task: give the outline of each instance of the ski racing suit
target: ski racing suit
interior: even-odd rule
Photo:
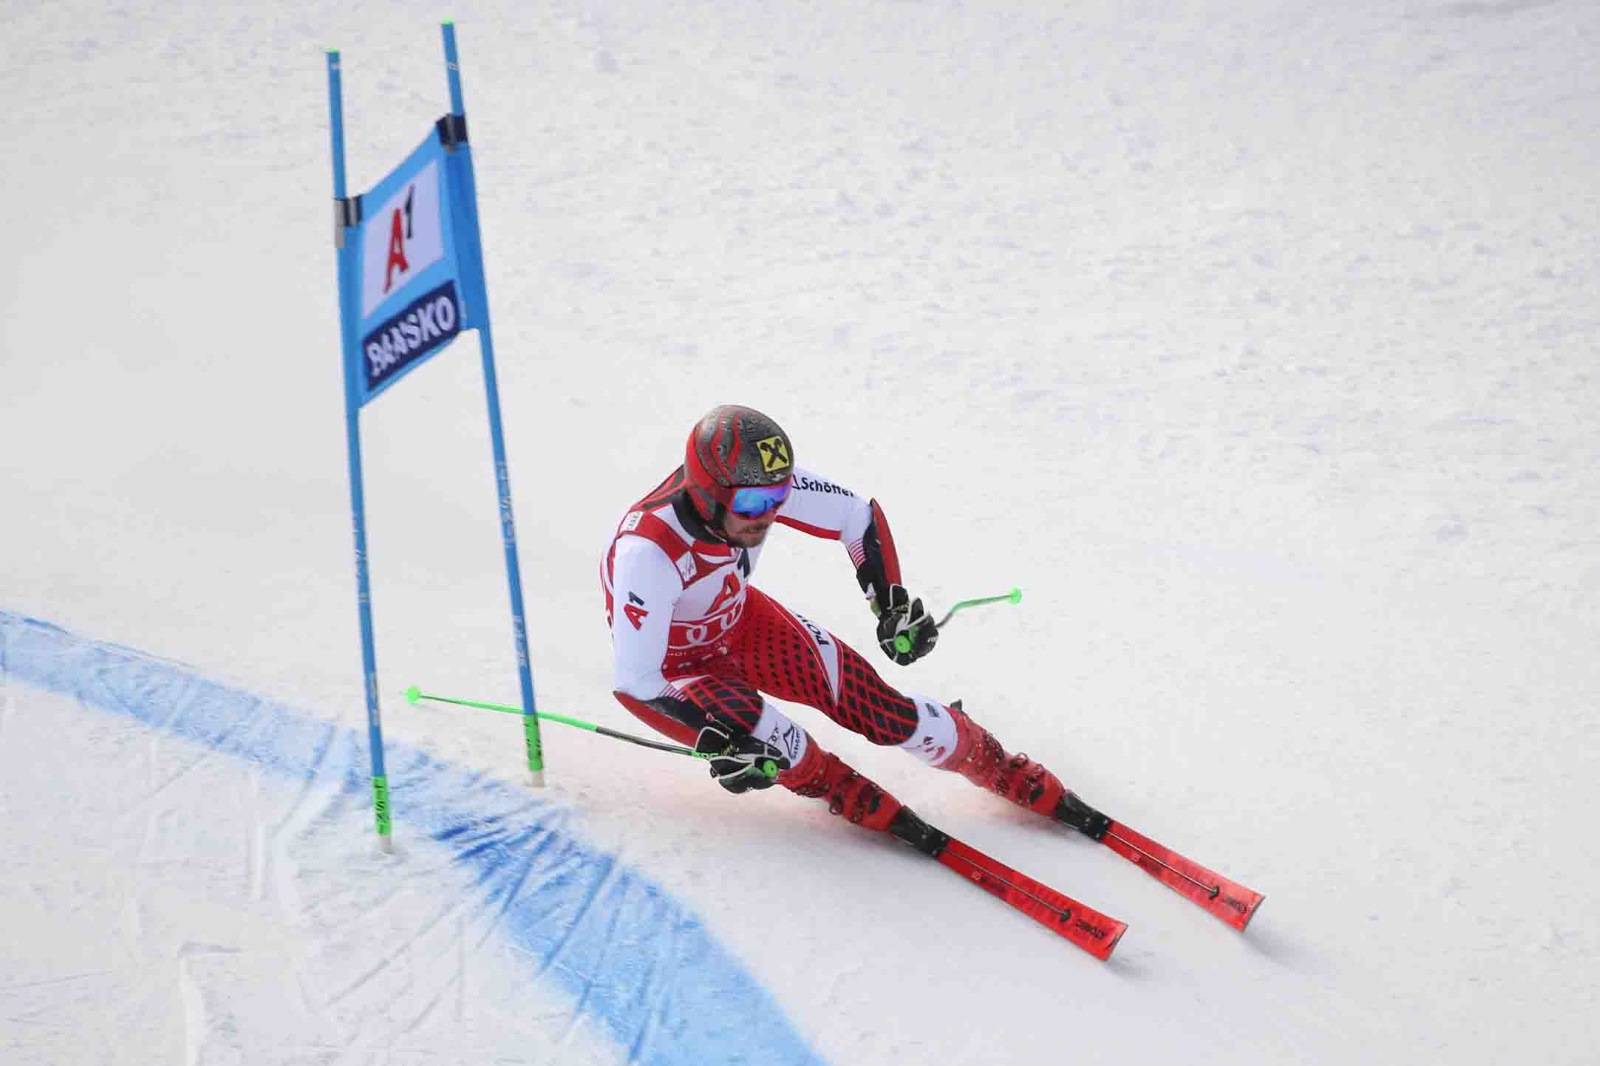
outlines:
[[[832,812],[871,829],[886,829],[902,805],[824,748],[765,696],[812,707],[878,746],[898,746],[933,767],[955,771],[1029,809],[1049,815],[1064,791],[1056,776],[1024,755],[1008,756],[990,733],[955,706],[889,686],[862,656],[822,627],[754,588],[749,581],[762,549],[731,546],[710,530],[686,497],[681,468],[630,509],[619,524],[600,564],[614,654],[614,694],[629,711],[656,730],[690,747],[708,723],[751,735],[776,747],[790,762],[776,782],[803,796],[827,798]],[[890,586],[900,584],[900,567],[882,507],[827,479],[797,468],[789,495],[779,508],[776,523],[845,545],[863,588],[885,604]]]

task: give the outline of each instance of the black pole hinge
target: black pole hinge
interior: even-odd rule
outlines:
[[[448,151],[454,151],[458,145],[468,143],[468,137],[466,119],[464,115],[448,114],[437,120],[436,127],[440,141]]]
[[[336,248],[343,248],[345,244],[345,230],[360,224],[362,220],[362,196],[358,195],[353,198],[334,198],[334,231]]]

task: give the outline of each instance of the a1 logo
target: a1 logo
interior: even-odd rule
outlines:
[[[631,592],[627,595],[629,601],[624,608],[625,615],[636,630],[641,629],[643,621],[650,612],[645,608],[643,600],[636,594]]]
[[[385,201],[369,214],[363,226],[362,273],[363,318],[367,317],[392,298],[396,298],[429,267],[445,256],[441,214],[441,179],[437,162],[430,161],[419,169]]]
[[[385,270],[384,294],[388,294],[392,289],[394,274],[397,269],[403,277],[410,270],[405,251],[406,241],[413,236],[413,209],[416,185],[407,186],[405,201],[403,207],[395,208],[392,212],[388,259]]]

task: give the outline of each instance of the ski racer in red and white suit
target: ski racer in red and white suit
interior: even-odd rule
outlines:
[[[788,437],[781,437],[781,479],[770,493],[787,492],[768,516],[748,520],[696,506],[696,436],[691,435],[687,462],[625,513],[602,560],[601,573],[614,649],[614,692],[621,703],[648,725],[688,746],[704,745],[708,725],[719,741],[730,737],[771,755],[782,769],[775,781],[800,795],[828,798],[832,812],[871,829],[887,829],[902,805],[829,752],[762,694],[813,708],[877,745],[895,745],[935,767],[955,771],[1021,805],[1049,816],[1065,791],[1054,775],[1024,755],[1008,756],[994,737],[957,707],[891,687],[863,657],[820,625],[763,594],[749,582],[772,522],[843,544],[878,612],[906,615],[908,603],[890,530],[881,507],[830,480],[788,464]],[[909,662],[932,648],[937,630],[916,601],[912,614],[920,620],[911,652],[897,652],[891,639],[883,648],[899,662]],[[725,778],[712,771],[731,792],[772,783],[751,775]],[[748,408],[717,408],[698,428],[725,411],[722,424],[738,427]]]

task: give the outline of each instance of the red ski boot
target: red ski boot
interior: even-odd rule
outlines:
[[[798,795],[811,798],[827,797],[830,813],[844,817],[850,822],[871,830],[886,831],[902,808],[902,804],[869,779],[860,774],[833,754],[825,751],[813,741],[799,765],[783,772],[777,781]]]
[[[957,726],[958,738],[956,749],[939,768],[959,773],[974,783],[1021,806],[1046,816],[1053,816],[1058,803],[1066,792],[1059,779],[1045,767],[1021,753],[1009,757],[995,737],[965,714],[958,699],[948,708]]]

